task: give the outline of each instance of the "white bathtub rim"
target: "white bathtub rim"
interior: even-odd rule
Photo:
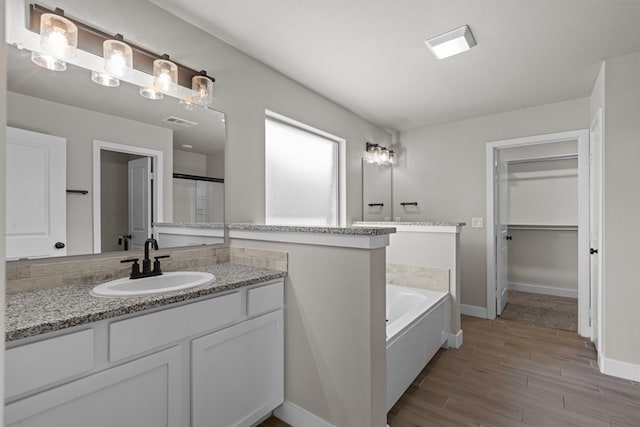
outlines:
[[[422,304],[410,310],[395,321],[386,328],[387,333],[386,344],[387,349],[391,345],[407,331],[417,323],[432,312],[439,306],[447,302],[449,298],[449,294],[450,293],[430,290],[424,290],[417,288],[413,288],[396,285],[390,285],[410,289],[419,293],[421,291],[425,291],[429,293],[429,305],[425,310],[425,304]],[[392,326],[396,324],[401,326]]]

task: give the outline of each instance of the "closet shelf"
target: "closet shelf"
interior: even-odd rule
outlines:
[[[558,231],[578,231],[578,226],[576,225],[537,224],[510,224],[506,227],[511,230],[535,230]]]

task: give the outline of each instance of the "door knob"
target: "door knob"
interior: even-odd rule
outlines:
[[[598,253],[598,249],[590,248],[590,253],[591,255],[596,254]]]
[[[512,240],[512,236],[511,235],[507,235],[506,238],[506,240]]]
[[[54,245],[56,249],[61,249],[65,248],[65,243],[61,242],[56,242],[55,245]]]

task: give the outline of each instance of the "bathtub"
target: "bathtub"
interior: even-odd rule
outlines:
[[[386,288],[387,334],[387,412],[393,406],[441,346],[447,342],[450,311],[448,293],[399,286],[388,284]]]

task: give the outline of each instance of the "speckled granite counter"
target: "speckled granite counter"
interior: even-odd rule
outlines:
[[[185,227],[190,228],[213,229],[224,229],[224,223],[200,223],[178,222],[174,222],[172,223],[155,223],[152,225],[159,227],[173,227],[180,228]]]
[[[297,226],[271,225],[250,224],[239,223],[235,224],[227,224],[227,229],[232,230],[265,231],[268,232],[307,233],[331,234],[369,236],[375,236],[389,234],[396,232],[395,228],[391,227],[342,227]]]
[[[397,225],[405,225],[428,226],[454,226],[458,227],[467,225],[465,222],[458,222],[436,221],[407,222],[397,221],[399,222],[383,221],[358,221],[353,223],[354,226],[368,226],[366,225],[375,226],[382,226],[393,227]]]
[[[207,271],[215,275],[216,279],[212,284],[174,292],[150,296],[118,298],[100,298],[92,296],[89,292],[95,285],[82,285],[24,292],[6,296],[5,340],[10,341],[119,316],[218,293],[271,280],[285,277],[287,273],[282,271],[225,263],[203,268],[196,268],[192,270]]]

